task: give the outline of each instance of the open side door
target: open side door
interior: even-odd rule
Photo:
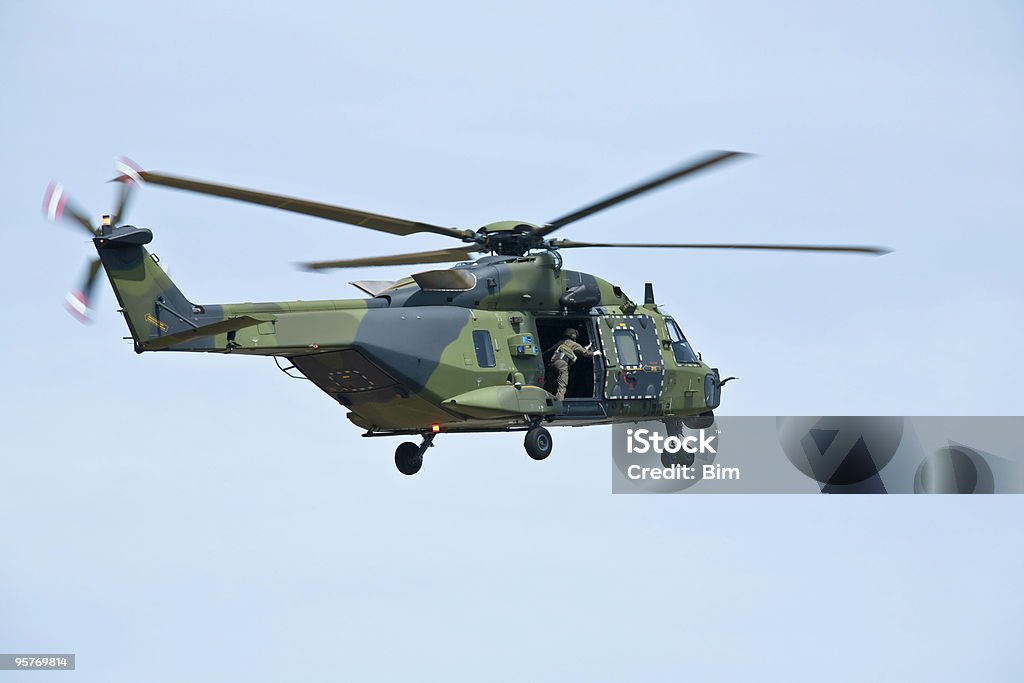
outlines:
[[[664,377],[664,364],[661,353],[654,319],[647,316],[610,315],[600,316],[598,325],[606,366],[604,397],[611,400],[628,399],[658,399],[662,393]]]

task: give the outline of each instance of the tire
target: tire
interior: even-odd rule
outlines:
[[[527,432],[524,442],[524,446],[528,454],[532,459],[540,461],[546,459],[552,451],[553,443],[550,433],[546,428],[538,426],[531,429]]]
[[[675,453],[663,452],[660,457],[663,467],[668,468],[678,465],[687,467],[692,466],[695,460],[695,454],[684,452]]]
[[[404,442],[397,447],[395,454],[395,462],[396,466],[401,473],[408,476],[414,475],[421,469],[423,458],[418,445],[412,442]]]

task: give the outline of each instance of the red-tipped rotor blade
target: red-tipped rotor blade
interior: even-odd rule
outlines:
[[[65,299],[65,307],[71,315],[81,322],[87,324],[90,320],[92,311],[91,298],[101,263],[98,258],[90,261],[85,277],[79,288],[75,289],[68,293]]]
[[[120,183],[119,195],[115,210],[111,217],[113,226],[121,225],[133,195],[133,191],[136,186],[142,184],[143,180],[140,174],[142,170],[140,166],[126,157],[115,157],[115,168],[121,174],[113,180]]]
[[[85,213],[70,200],[63,186],[52,180],[44,194],[42,210],[49,220],[55,222],[61,219],[69,219],[78,224],[92,236],[96,236],[96,228],[90,221]]]

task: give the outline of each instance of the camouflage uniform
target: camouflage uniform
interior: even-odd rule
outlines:
[[[594,352],[581,345],[573,339],[566,336],[561,341],[554,352],[548,366],[549,372],[556,375],[556,398],[560,400],[564,399],[568,385],[570,365],[575,362],[577,356],[594,357]]]

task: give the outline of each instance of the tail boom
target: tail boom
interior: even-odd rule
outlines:
[[[104,232],[93,240],[132,337],[136,352],[164,350],[178,351],[231,352],[262,355],[285,355],[348,345],[352,343],[358,324],[366,310],[385,303],[370,299],[199,305],[193,303],[186,298],[144,246],[152,240],[152,232],[145,228],[122,226]],[[278,325],[295,313],[302,313],[303,325]]]

